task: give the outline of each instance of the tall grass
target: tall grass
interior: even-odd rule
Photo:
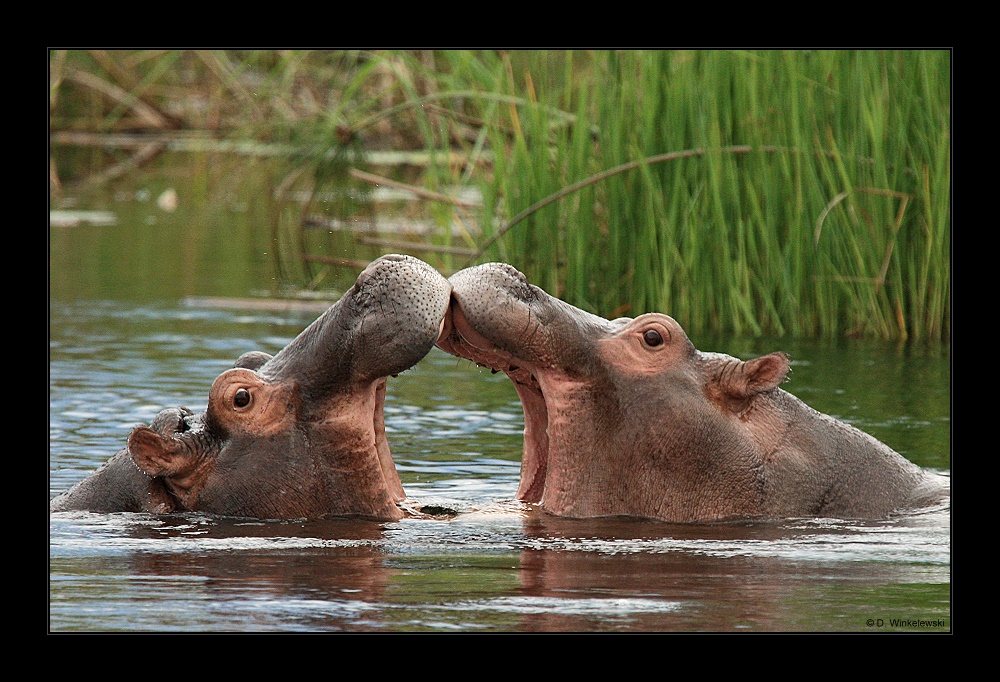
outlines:
[[[431,206],[441,226],[457,220],[471,228],[462,245],[479,248],[475,260],[446,255],[438,265],[447,271],[485,260],[506,260],[524,271],[534,283],[578,306],[606,316],[635,315],[655,309],[673,315],[690,331],[758,335],[860,335],[891,339],[949,339],[950,333],[950,52],[930,50],[654,51],[451,51],[198,53],[186,56],[137,54],[130,58],[153,63],[131,90],[149,96],[175,61],[214,76],[202,99],[232,117],[247,112],[229,133],[292,143],[301,151],[292,160],[319,189],[327,180],[344,182],[359,159],[352,154],[374,139],[428,151],[430,159],[418,181],[434,192],[456,184],[478,184],[484,197],[482,210],[473,215],[440,201]],[[121,107],[106,113],[106,121],[122,114]]]
[[[888,338],[948,338],[950,310],[950,74],[948,51],[630,51],[626,52],[515,54],[494,65],[493,87],[538,106],[498,107],[486,126],[495,159],[483,227],[505,230],[483,256],[507,260],[527,272],[530,279],[574,304],[605,315],[634,315],[655,309],[671,314],[693,331],[811,335],[855,334]],[[509,219],[575,181],[583,186],[510,225]],[[586,179],[631,161],[633,167],[593,182]]]

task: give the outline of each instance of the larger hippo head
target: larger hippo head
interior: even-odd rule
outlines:
[[[343,297],[273,357],[259,352],[247,353],[212,383],[205,412],[197,415],[183,408],[162,411],[150,425],[136,428],[129,437],[126,449],[91,477],[52,502],[51,509],[162,511],[186,510],[256,518],[314,518],[341,515],[393,520],[404,516],[399,504],[405,497],[386,439],[383,410],[387,377],[411,368],[429,352],[438,337],[450,297],[450,284],[433,268],[413,257],[388,255],[370,264]]]
[[[439,346],[446,351],[508,374],[524,406],[525,432],[518,499],[537,504],[552,514],[571,517],[626,515],[677,521],[712,520],[751,516],[882,516],[914,499],[926,480],[922,472],[888,447],[852,427],[812,410],[778,387],[786,379],[790,363],[782,352],[744,362],[723,354],[699,352],[674,318],[654,313],[612,321],[590,314],[545,293],[510,265],[490,263],[461,271],[452,276],[452,303]]]

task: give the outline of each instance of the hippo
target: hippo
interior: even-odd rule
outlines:
[[[452,300],[438,346],[447,352],[507,374],[521,399],[525,423],[521,475],[516,497],[555,516],[584,518],[626,515],[673,522],[706,522],[758,517],[882,518],[898,510],[924,506],[944,498],[948,478],[918,467],[870,435],[811,408],[779,387],[790,372],[788,355],[777,352],[744,362],[726,354],[698,351],[676,320],[658,312],[611,320],[585,312],[528,283],[522,272],[507,264],[487,263],[452,274]]]
[[[406,515],[405,495],[385,435],[384,410],[387,377],[410,369],[432,349],[439,336],[450,298],[450,283],[432,267],[412,256],[386,255],[371,263],[343,296],[275,356],[257,350],[244,354],[212,383],[206,410],[198,415],[185,408],[163,409],[148,426],[137,426],[128,437],[126,446],[94,473],[50,502],[50,511],[139,512],[164,513],[186,511],[264,519],[351,517],[394,521]]]

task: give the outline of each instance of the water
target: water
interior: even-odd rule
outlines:
[[[630,520],[573,521],[551,518],[512,500],[518,481],[522,418],[516,395],[506,379],[435,350],[415,368],[390,381],[386,410],[387,430],[403,483],[412,498],[461,510],[452,520],[406,519],[392,524],[354,521],[250,522],[191,514],[168,515],[64,513],[50,516],[50,627],[52,631],[429,631],[444,632],[833,631],[950,630],[950,513],[945,507],[874,523],[815,519],[688,526]],[[71,486],[121,447],[131,426],[149,421],[162,407],[180,405],[203,410],[210,382],[244,350],[278,350],[313,319],[311,315],[192,309],[179,304],[95,301],[52,302],[50,313],[50,497]],[[826,409],[840,405],[845,414],[902,450],[925,449],[924,460],[948,464],[948,415],[904,411],[891,392],[877,405],[859,405],[822,370],[832,357],[853,356],[858,348],[802,347],[794,387]],[[868,356],[886,374],[923,374],[923,391],[946,391],[947,386],[927,382],[939,360],[888,351],[875,358]]]
[[[507,379],[435,350],[415,368],[389,381],[385,418],[394,458],[410,497],[462,511],[452,520],[251,522],[189,514],[166,515],[61,513],[49,516],[49,627],[51,631],[401,632],[946,631],[951,629],[950,508],[944,507],[873,523],[818,519],[702,525],[616,520],[575,521],[552,518],[511,500],[518,484],[522,421],[520,405]],[[46,470],[50,497],[72,486],[121,448],[130,429],[172,405],[203,410],[211,382],[243,352],[256,349],[275,352],[296,336],[316,315],[186,307],[185,296],[248,296],[279,281],[274,256],[299,218],[291,206],[274,201],[269,188],[281,180],[259,175],[247,160],[196,156],[157,160],[148,174],[134,173],[70,204],[75,210],[100,212],[101,221],[50,227],[49,457]],[[868,431],[922,466],[950,470],[950,361],[941,348],[895,347],[849,339],[831,343],[695,338],[699,348],[750,357],[781,349],[791,353],[793,370],[786,388],[813,406]],[[322,281],[342,290],[354,278],[347,269]],[[176,187],[177,208],[166,212],[155,199]]]

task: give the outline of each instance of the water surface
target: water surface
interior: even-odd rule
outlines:
[[[950,510],[946,507],[869,523],[815,518],[691,526],[632,520],[559,520],[512,501],[518,482],[523,420],[517,396],[506,378],[435,350],[415,368],[389,381],[386,419],[392,451],[406,490],[417,501],[458,509],[453,519],[407,519],[389,524],[345,520],[264,522],[185,515],[59,513],[49,516],[49,626],[52,631],[404,632],[943,631],[951,630]],[[186,306],[189,296],[245,297],[278,286],[292,261],[274,258],[295,244],[296,209],[273,198],[281,176],[270,177],[247,159],[194,155],[166,158],[85,196],[65,198],[70,208],[100,212],[100,222],[54,221],[50,227],[49,453],[45,468],[50,498],[79,481],[122,447],[130,430],[169,406],[203,410],[212,381],[246,350],[278,351],[315,318],[315,314]],[[870,432],[916,463],[945,472],[950,470],[950,362],[946,348],[841,340],[829,343],[758,339],[694,338],[699,348],[747,358],[781,349],[792,353],[792,374],[786,388],[813,406]],[[342,292],[354,279],[350,269],[305,273]],[[166,212],[155,199],[176,188],[177,207]],[[340,244],[350,237],[310,234]]]
[[[54,631],[429,631],[446,632],[619,631],[946,631],[950,629],[950,513],[946,507],[875,522],[818,519],[690,525],[631,520],[559,520],[515,502],[523,422],[519,402],[507,379],[435,350],[415,368],[390,381],[386,409],[387,430],[403,483],[412,498],[462,511],[454,519],[408,519],[389,524],[348,520],[265,522],[217,518],[199,514],[170,515],[61,513],[50,516],[50,628]],[[50,498],[80,480],[121,447],[129,430],[169,405],[203,410],[211,381],[246,349],[279,350],[313,318],[309,315],[191,308],[184,305],[98,301],[53,302],[50,311]],[[799,345],[795,379],[789,386],[815,405],[872,431],[923,465],[948,470],[948,414],[913,408],[927,400],[896,397],[896,386],[879,401],[865,402],[868,373],[850,380],[831,356],[873,367],[887,376],[921,373],[923,392],[948,394],[933,368],[945,361],[868,346],[864,361],[852,361],[859,349]]]

